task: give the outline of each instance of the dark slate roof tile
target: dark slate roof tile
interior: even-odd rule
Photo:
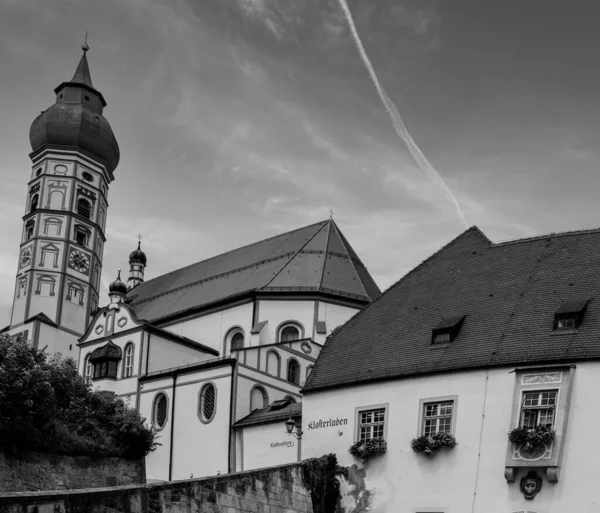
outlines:
[[[139,318],[154,322],[184,314],[189,311],[256,291],[297,291],[320,292],[353,298],[366,304],[381,292],[341,233],[333,220],[327,220],[245,246],[155,278],[139,285],[128,294],[129,303]],[[327,248],[331,240],[337,241],[334,254]]]
[[[600,266],[600,230],[562,234],[504,243],[493,244],[475,227],[468,230],[410,272],[334,333],[327,341],[304,388],[305,392],[358,382],[477,367],[551,361],[578,358],[600,358],[600,305],[593,300],[588,304],[584,321],[573,333],[560,335],[552,330],[554,315],[563,303],[591,299],[600,294],[600,282],[597,277]],[[431,332],[445,317],[465,315],[465,319],[457,336],[448,346],[432,350]]]

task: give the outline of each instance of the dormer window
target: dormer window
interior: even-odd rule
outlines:
[[[444,318],[432,331],[432,344],[446,344],[451,342],[456,338],[465,317],[464,315],[460,316],[456,316]]]
[[[555,314],[554,323],[554,330],[573,330],[578,328],[583,318],[588,301],[567,302],[563,304]]]

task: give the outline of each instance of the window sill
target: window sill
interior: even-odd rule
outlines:
[[[578,333],[578,329],[574,328],[576,329],[556,329],[552,331],[551,336],[569,335],[576,334]]]
[[[429,349],[432,350],[437,349],[441,349],[449,347],[452,344],[448,343],[444,343],[440,344],[439,343],[437,344],[431,344]]]
[[[119,379],[116,377],[104,376],[106,377],[102,377],[92,378],[92,380],[93,382],[103,380],[111,380],[115,381]]]

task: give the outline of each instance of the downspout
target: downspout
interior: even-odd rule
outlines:
[[[142,335],[142,342],[141,346],[139,362],[137,383],[136,406],[136,410],[139,414],[140,409],[141,393],[141,384],[140,379],[142,374],[143,362],[143,356],[144,340]],[[148,332],[147,336],[146,345],[146,357],[148,353],[150,333]]]
[[[145,375],[149,374],[148,373],[149,368],[149,364],[150,344],[150,338],[151,334],[149,331],[148,334],[147,347],[146,360],[146,364]]]
[[[477,461],[473,495],[472,506],[472,512],[470,513],[475,513],[475,508],[477,495],[478,481],[480,465],[483,434],[487,400],[487,394],[489,378],[489,373],[486,367],[485,374],[485,383],[483,401],[480,435],[479,439]]]
[[[233,451],[232,444],[236,444],[233,427],[234,417],[235,400],[237,396],[237,360],[233,360],[232,365],[230,394],[229,429],[229,437],[228,460],[228,473],[231,473],[235,471],[235,462],[232,462],[232,455]]]
[[[175,415],[175,410],[176,388],[176,384],[177,376],[176,372],[173,376],[172,399],[171,418],[170,441],[169,469],[169,476],[168,480],[171,481],[173,472],[173,464],[174,442],[174,437]]]

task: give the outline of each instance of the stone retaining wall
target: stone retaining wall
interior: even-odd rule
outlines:
[[[104,487],[146,483],[145,460],[126,460],[118,458],[106,458],[98,459],[82,456],[77,457],[30,452],[23,453],[19,459],[8,457],[0,450],[0,493],[48,490],[62,490]]]
[[[146,485],[54,492],[31,492],[0,495],[0,513],[107,513],[111,512],[136,513],[312,513],[313,509],[310,492],[304,487],[300,465],[293,464],[213,477]]]

